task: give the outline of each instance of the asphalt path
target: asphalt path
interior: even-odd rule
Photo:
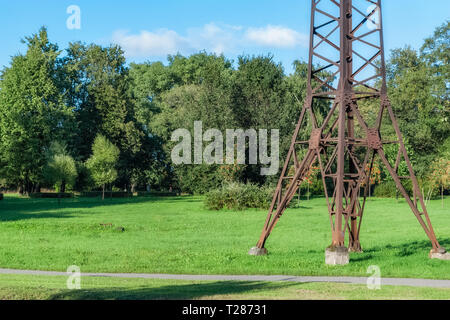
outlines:
[[[156,279],[175,280],[200,281],[238,281],[261,282],[295,282],[302,283],[321,282],[336,283],[359,284],[367,284],[373,282],[366,277],[336,277],[314,276],[298,276],[276,275],[189,275],[167,274],[148,274],[126,273],[85,273],[81,272],[81,277],[99,277],[122,278]],[[381,277],[381,285],[407,286],[418,287],[446,288],[450,288],[450,280],[419,279],[409,278],[385,278]],[[68,276],[73,273],[50,271],[19,270],[13,269],[0,269],[0,274],[28,275],[47,276]]]

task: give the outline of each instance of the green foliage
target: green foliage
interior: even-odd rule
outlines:
[[[76,165],[74,160],[71,156],[67,154],[65,146],[57,142],[52,142],[50,146],[49,151],[47,156],[48,160],[46,167],[44,169],[44,176],[49,183],[53,184],[58,183],[58,188],[63,194],[66,189],[66,185],[73,187],[75,180],[77,176],[77,172]]]
[[[248,182],[260,185],[275,185],[278,175],[266,177],[260,175],[261,164],[255,165],[245,164],[226,172],[228,168],[220,165],[186,165],[174,166],[171,160],[171,151],[175,144],[170,138],[174,129],[185,128],[193,134],[194,121],[203,121],[203,131],[216,127],[225,135],[225,129],[278,129],[280,133],[280,165],[286,157],[293,131],[306,95],[308,67],[304,62],[294,61],[294,72],[288,76],[272,56],[240,56],[235,64],[223,56],[202,52],[186,57],[179,55],[169,56],[167,66],[161,62],[133,63],[128,66],[122,49],[116,45],[104,46],[76,42],[70,43],[62,59],[57,45],[50,43],[44,27],[38,33],[24,40],[28,47],[26,54],[14,56],[9,66],[3,70],[0,85],[0,185],[9,188],[19,187],[23,192],[37,191],[47,180],[55,181],[54,172],[50,174],[48,152],[52,140],[64,140],[67,144],[67,151],[53,153],[73,156],[78,176],[72,184],[80,191],[99,185],[85,167],[95,138],[99,134],[107,137],[120,151],[111,174],[116,175],[112,188],[123,190],[167,189],[171,187],[192,193],[204,193],[220,187],[224,181]],[[431,37],[427,38],[419,52],[409,47],[392,51],[387,67],[389,95],[412,162],[418,177],[424,182],[430,174],[430,164],[438,158],[447,158],[450,151],[449,94],[450,24],[447,20]],[[359,109],[370,127],[374,126],[380,103],[374,99],[360,102]],[[58,167],[59,175],[63,176],[73,169],[73,163],[67,156],[54,158],[52,168]],[[383,140],[397,139],[386,112],[381,127]],[[330,107],[329,102],[318,98],[313,106],[320,122]],[[299,132],[299,140],[309,140],[311,125],[309,118]],[[396,145],[386,145],[385,152],[389,161],[394,162],[397,154]],[[316,179],[308,185],[310,193],[322,193],[321,179]],[[400,162],[399,174],[408,175],[405,164]],[[381,167],[381,178],[385,181],[390,179],[387,171]],[[355,126],[356,136],[364,136],[360,126]],[[308,187],[302,186],[302,193],[307,192]],[[61,179],[58,188],[63,188]]]
[[[74,194],[72,193],[59,192],[57,193],[45,193],[42,192],[38,193],[30,193],[29,196],[30,198],[35,199],[56,199],[73,198]]]
[[[129,198],[133,196],[134,195],[130,192],[115,191],[111,191],[106,193],[106,196],[110,198]],[[91,198],[103,197],[104,195],[105,194],[101,191],[90,191],[88,192],[82,192],[80,193],[80,197]]]
[[[157,171],[166,177],[165,187],[171,185],[181,188],[182,192],[204,193],[221,185],[217,165],[180,165],[174,167],[170,160],[171,151],[175,144],[170,140],[172,132],[179,128],[184,128],[190,131],[193,137],[193,127],[195,121],[202,121],[204,132],[210,128],[217,128],[224,133],[226,128],[236,128],[232,107],[232,71],[230,62],[222,56],[211,55],[204,53],[199,53],[187,58],[178,55],[170,58],[170,63],[165,74],[169,79],[163,80],[174,85],[163,86],[165,90],[149,87],[147,96],[152,105],[159,107],[151,119],[149,126],[154,134],[161,138],[163,154],[160,158],[165,168]],[[147,83],[156,83],[151,78],[161,79],[161,70],[148,63],[147,68],[141,67],[145,72],[145,76]],[[132,70],[132,74],[136,74],[138,70]],[[153,69],[155,74],[150,73]]]
[[[178,193],[176,192],[158,191],[152,191],[150,192],[137,192],[137,196],[140,197],[171,197],[178,196]]]
[[[201,165],[180,165],[175,167],[174,171],[175,175],[178,179],[175,180],[174,187],[178,187],[183,192],[194,194],[204,194],[211,190],[216,188],[221,185],[223,181],[220,176],[217,165],[209,165],[203,164]]]
[[[396,185],[394,181],[388,181],[380,184],[375,187],[374,194],[375,197],[386,198],[394,198],[401,195],[397,190],[397,189]]]
[[[273,189],[268,187],[258,187],[257,185],[251,184],[230,183],[225,185],[221,188],[213,190],[206,194],[205,199],[205,206],[211,210],[220,210],[224,208],[232,210],[243,210],[247,208],[256,208],[267,209],[273,196]]]
[[[92,177],[94,181],[97,186],[103,186],[103,195],[104,193],[105,185],[114,182],[117,178],[117,170],[115,169],[119,156],[120,152],[118,148],[102,135],[98,135],[95,139],[92,148],[92,156],[86,161],[86,166],[89,170]]]
[[[430,174],[428,178],[428,181],[430,185],[430,189],[432,190],[436,189],[440,189],[441,196],[442,200],[442,206],[443,204],[444,194],[444,190],[449,189],[450,187],[450,159],[446,158],[439,158],[432,163],[430,170]]]
[[[393,50],[388,66],[388,85],[389,93],[401,130],[411,147],[415,162],[415,169],[419,176],[426,177],[429,163],[433,162],[445,141],[450,136],[450,126],[449,117],[450,111],[448,82],[450,82],[449,60],[450,44],[449,35],[450,23],[448,22],[436,30],[434,36],[426,39],[420,53],[409,47]]]
[[[76,161],[75,163],[76,165],[77,177],[75,180],[73,189],[78,191],[89,190],[90,190],[92,186],[93,188],[95,184],[93,181],[88,168],[86,167],[86,163],[85,163],[81,161]]]
[[[42,28],[39,33],[27,38],[23,41],[27,46],[27,51],[25,55],[17,55],[12,58],[11,65],[3,70],[0,85],[0,153],[1,173],[8,183],[20,186],[24,192],[31,192],[43,179],[42,171],[46,163],[45,149],[49,147],[51,140],[60,138],[67,132],[65,124],[70,123],[71,115],[71,109],[64,104],[60,80],[58,76],[61,72],[58,47],[48,41],[46,28]]]
[[[159,146],[157,139],[152,139],[149,135],[149,131],[140,120],[147,115],[136,112],[140,102],[139,97],[134,97],[130,85],[137,83],[131,81],[125,58],[122,49],[117,46],[103,47],[95,44],[87,45],[79,43],[72,43],[68,48],[64,63],[66,77],[65,86],[68,93],[66,103],[75,106],[75,117],[78,125],[72,130],[70,138],[70,149],[76,151],[77,159],[86,160],[89,156],[94,137],[98,134],[106,135],[110,141],[120,149],[120,155],[117,165],[119,184],[129,186],[141,182],[145,183],[145,171],[152,167],[152,161],[158,162],[160,159],[157,150]]]
[[[397,198],[397,197],[401,198],[403,197],[401,193],[397,188],[396,183],[392,180],[388,180],[390,181],[382,182],[382,183],[375,186],[374,195],[375,197],[386,198]],[[405,180],[407,181],[403,182],[403,186],[408,194],[409,194],[411,197],[413,193],[412,189],[412,185],[410,180]]]

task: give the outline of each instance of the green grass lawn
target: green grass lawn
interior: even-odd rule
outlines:
[[[105,299],[114,300],[174,299],[241,300],[291,299],[300,300],[356,300],[360,299],[367,300],[374,299],[378,300],[401,299],[450,299],[450,289],[418,288],[403,286],[382,286],[380,290],[370,290],[364,285],[325,283],[252,282],[192,281],[143,279],[100,278],[94,277],[83,277],[81,281],[81,290],[68,290],[66,286],[67,277],[57,276],[9,275],[0,275],[0,300],[45,300],[49,299],[64,300],[87,300]]]
[[[450,279],[450,261],[430,260],[428,254],[431,247],[424,232],[404,201],[392,199],[370,199],[367,204],[361,237],[364,253],[352,253],[350,265],[333,267],[324,265],[324,249],[330,244],[331,234],[325,199],[315,199],[302,202],[300,208],[287,210],[267,243],[269,256],[257,257],[247,255],[248,249],[256,244],[266,216],[266,211],[258,210],[213,212],[205,209],[201,197],[110,199],[67,199],[58,204],[57,200],[41,199],[25,199],[7,195],[0,203],[0,267],[7,268],[64,271],[71,265],[79,265],[82,272],[106,272],[204,274],[273,274],[306,275],[367,276],[367,268],[372,265],[380,266],[382,277],[405,277]],[[450,198],[446,198],[444,209],[439,201],[432,201],[428,209],[440,243],[450,249],[450,214],[449,210]]]

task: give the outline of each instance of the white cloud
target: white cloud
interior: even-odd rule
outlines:
[[[113,42],[121,46],[126,52],[127,56],[134,57],[157,56],[177,53],[179,49],[186,45],[185,40],[174,31],[165,29],[161,29],[154,32],[142,31],[138,35],[129,34],[125,31],[116,31],[113,35]]]
[[[308,42],[308,38],[304,35],[294,30],[285,27],[268,25],[268,26],[261,28],[249,28],[246,32],[245,37],[250,41],[256,44],[267,47],[284,48],[292,48],[297,46],[306,44]]]
[[[191,28],[187,30],[187,40],[194,51],[204,50],[220,54],[231,51],[235,48],[236,42],[238,35],[239,27],[224,25],[218,25],[214,23],[209,23],[200,28]]]
[[[210,23],[200,27],[186,29],[186,35],[182,36],[173,30],[165,29],[161,29],[154,31],[142,31],[137,34],[130,34],[129,32],[121,30],[114,32],[112,39],[113,42],[120,45],[125,51],[128,57],[139,58],[157,56],[162,56],[179,53],[184,54],[189,54],[203,50],[216,53],[216,54],[241,52],[250,47],[291,48],[308,43],[307,37],[294,30],[285,27],[268,25],[262,28],[245,28],[241,26],[235,26],[222,24]]]

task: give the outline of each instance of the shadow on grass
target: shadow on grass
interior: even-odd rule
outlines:
[[[227,281],[223,282],[218,282],[197,284],[175,285],[171,285],[154,288],[142,287],[129,289],[120,287],[103,289],[77,290],[66,290],[60,293],[55,294],[49,297],[50,300],[180,300],[185,300],[198,299],[215,295],[223,295],[249,293],[260,290],[267,289],[274,290],[283,288],[287,288],[291,286],[298,285],[298,283],[268,283],[262,282]]]
[[[381,246],[372,247],[368,249],[363,248],[363,252],[368,255],[358,258],[353,258],[351,260],[358,261],[368,260],[373,257],[371,253],[375,254],[378,252],[382,252],[386,250],[395,251],[395,255],[398,257],[405,257],[413,255],[423,251],[432,249],[432,243],[428,240],[423,240],[419,241],[415,240],[417,241],[405,242],[401,244]],[[438,238],[440,245],[450,251],[450,238]]]
[[[414,241],[407,243],[405,243],[399,246],[393,246],[391,247],[398,251],[396,255],[400,257],[404,257],[412,255],[416,253],[418,249],[423,250],[421,249],[426,250],[426,249],[431,250],[432,247],[430,241],[425,240],[421,241]],[[445,238],[447,239],[440,238],[438,240],[441,246],[447,249],[450,249],[450,238]]]
[[[75,213],[77,209],[88,209],[98,207],[103,207],[119,205],[146,203],[153,203],[157,202],[162,203],[195,202],[202,201],[188,196],[181,196],[179,197],[144,197],[122,198],[105,198],[105,201],[100,198],[89,198],[55,199],[36,199],[16,197],[5,197],[0,204],[0,222],[14,221],[30,219],[55,218],[65,218],[70,217]]]
[[[359,255],[352,255],[350,260],[352,261],[350,262],[360,262],[369,260],[373,259],[373,255],[371,254],[362,255],[358,254]]]

